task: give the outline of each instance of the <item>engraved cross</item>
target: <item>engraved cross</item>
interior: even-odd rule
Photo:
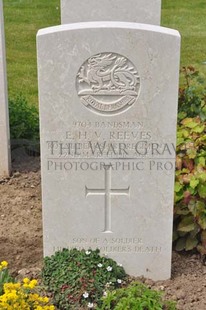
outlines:
[[[105,198],[105,227],[103,232],[108,233],[112,233],[111,226],[112,226],[111,215],[111,196],[114,195],[124,195],[129,196],[130,187],[129,187],[125,189],[113,189],[111,185],[111,166],[109,165],[105,165],[105,187],[102,189],[90,189],[85,186],[85,191],[86,197],[90,195],[103,195]]]

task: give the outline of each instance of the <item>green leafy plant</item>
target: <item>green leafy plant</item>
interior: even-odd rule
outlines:
[[[184,85],[179,89],[179,94],[178,117],[179,122],[185,118],[199,116],[202,121],[206,120],[206,82],[204,78],[194,67],[191,66],[187,67],[183,67],[181,71],[181,76],[184,81]]]
[[[194,118],[187,118],[181,121],[181,123],[178,127],[177,138],[176,174],[175,191],[174,227],[174,238],[176,250],[191,250],[197,248],[202,254],[206,255],[206,122],[202,121],[199,116]]]
[[[96,251],[88,250],[89,251],[73,249],[69,250],[64,248],[62,251],[58,251],[53,256],[44,258],[44,265],[42,273],[42,279],[47,291],[51,293],[53,297],[53,303],[60,309],[66,310],[69,309],[80,309],[85,306],[92,308],[101,304],[101,298],[106,290],[121,287],[122,283],[126,276],[124,269],[114,261],[106,257],[100,257],[98,248]]]
[[[30,106],[25,98],[21,94],[14,99],[10,99],[9,102],[9,107],[10,129],[10,133],[11,139],[22,139],[35,140],[39,140],[39,120],[38,111],[35,105]]]
[[[122,288],[109,292],[108,291],[106,296],[102,298],[103,303],[97,310],[133,310],[131,309],[140,310],[160,310],[164,309],[171,310],[175,310],[176,306],[174,302],[168,301],[163,301],[162,293],[148,288],[141,283],[133,282],[128,287]]]

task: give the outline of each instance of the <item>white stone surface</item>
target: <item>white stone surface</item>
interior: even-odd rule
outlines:
[[[99,1],[95,0],[61,0],[61,16],[62,24],[66,24],[79,22],[96,21],[113,21],[132,22],[152,24],[156,25],[160,25],[161,13],[161,0],[103,0]]]
[[[143,275],[156,280],[170,278],[171,262],[173,209],[173,195],[178,87],[178,81],[180,46],[180,37],[177,31],[156,26],[118,22],[95,22],[59,26],[40,30],[37,37],[38,49],[38,71],[40,108],[43,211],[44,243],[44,255],[50,255],[55,251],[64,247],[91,248],[98,248],[123,265],[128,273],[135,276]]]
[[[9,130],[9,126],[8,105],[7,85],[6,70],[5,46],[4,32],[4,28],[3,7],[2,0],[0,0],[0,177],[3,176],[7,176],[10,174],[11,164],[10,153]]]

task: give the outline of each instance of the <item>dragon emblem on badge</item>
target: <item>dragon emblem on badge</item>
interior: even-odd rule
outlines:
[[[138,97],[140,89],[140,77],[134,65],[125,57],[115,53],[104,52],[104,53],[96,54],[83,63],[77,74],[76,83],[76,88],[82,104],[87,108],[94,112],[104,115],[113,115],[125,111],[134,104]]]

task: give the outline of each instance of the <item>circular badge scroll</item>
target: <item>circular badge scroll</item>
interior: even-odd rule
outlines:
[[[93,56],[83,63],[78,72],[76,80],[76,84],[77,92],[80,98],[81,103],[87,108],[94,112],[106,115],[113,115],[125,111],[133,105],[137,99],[140,89],[140,78],[136,68],[127,58],[115,53],[104,52]]]

